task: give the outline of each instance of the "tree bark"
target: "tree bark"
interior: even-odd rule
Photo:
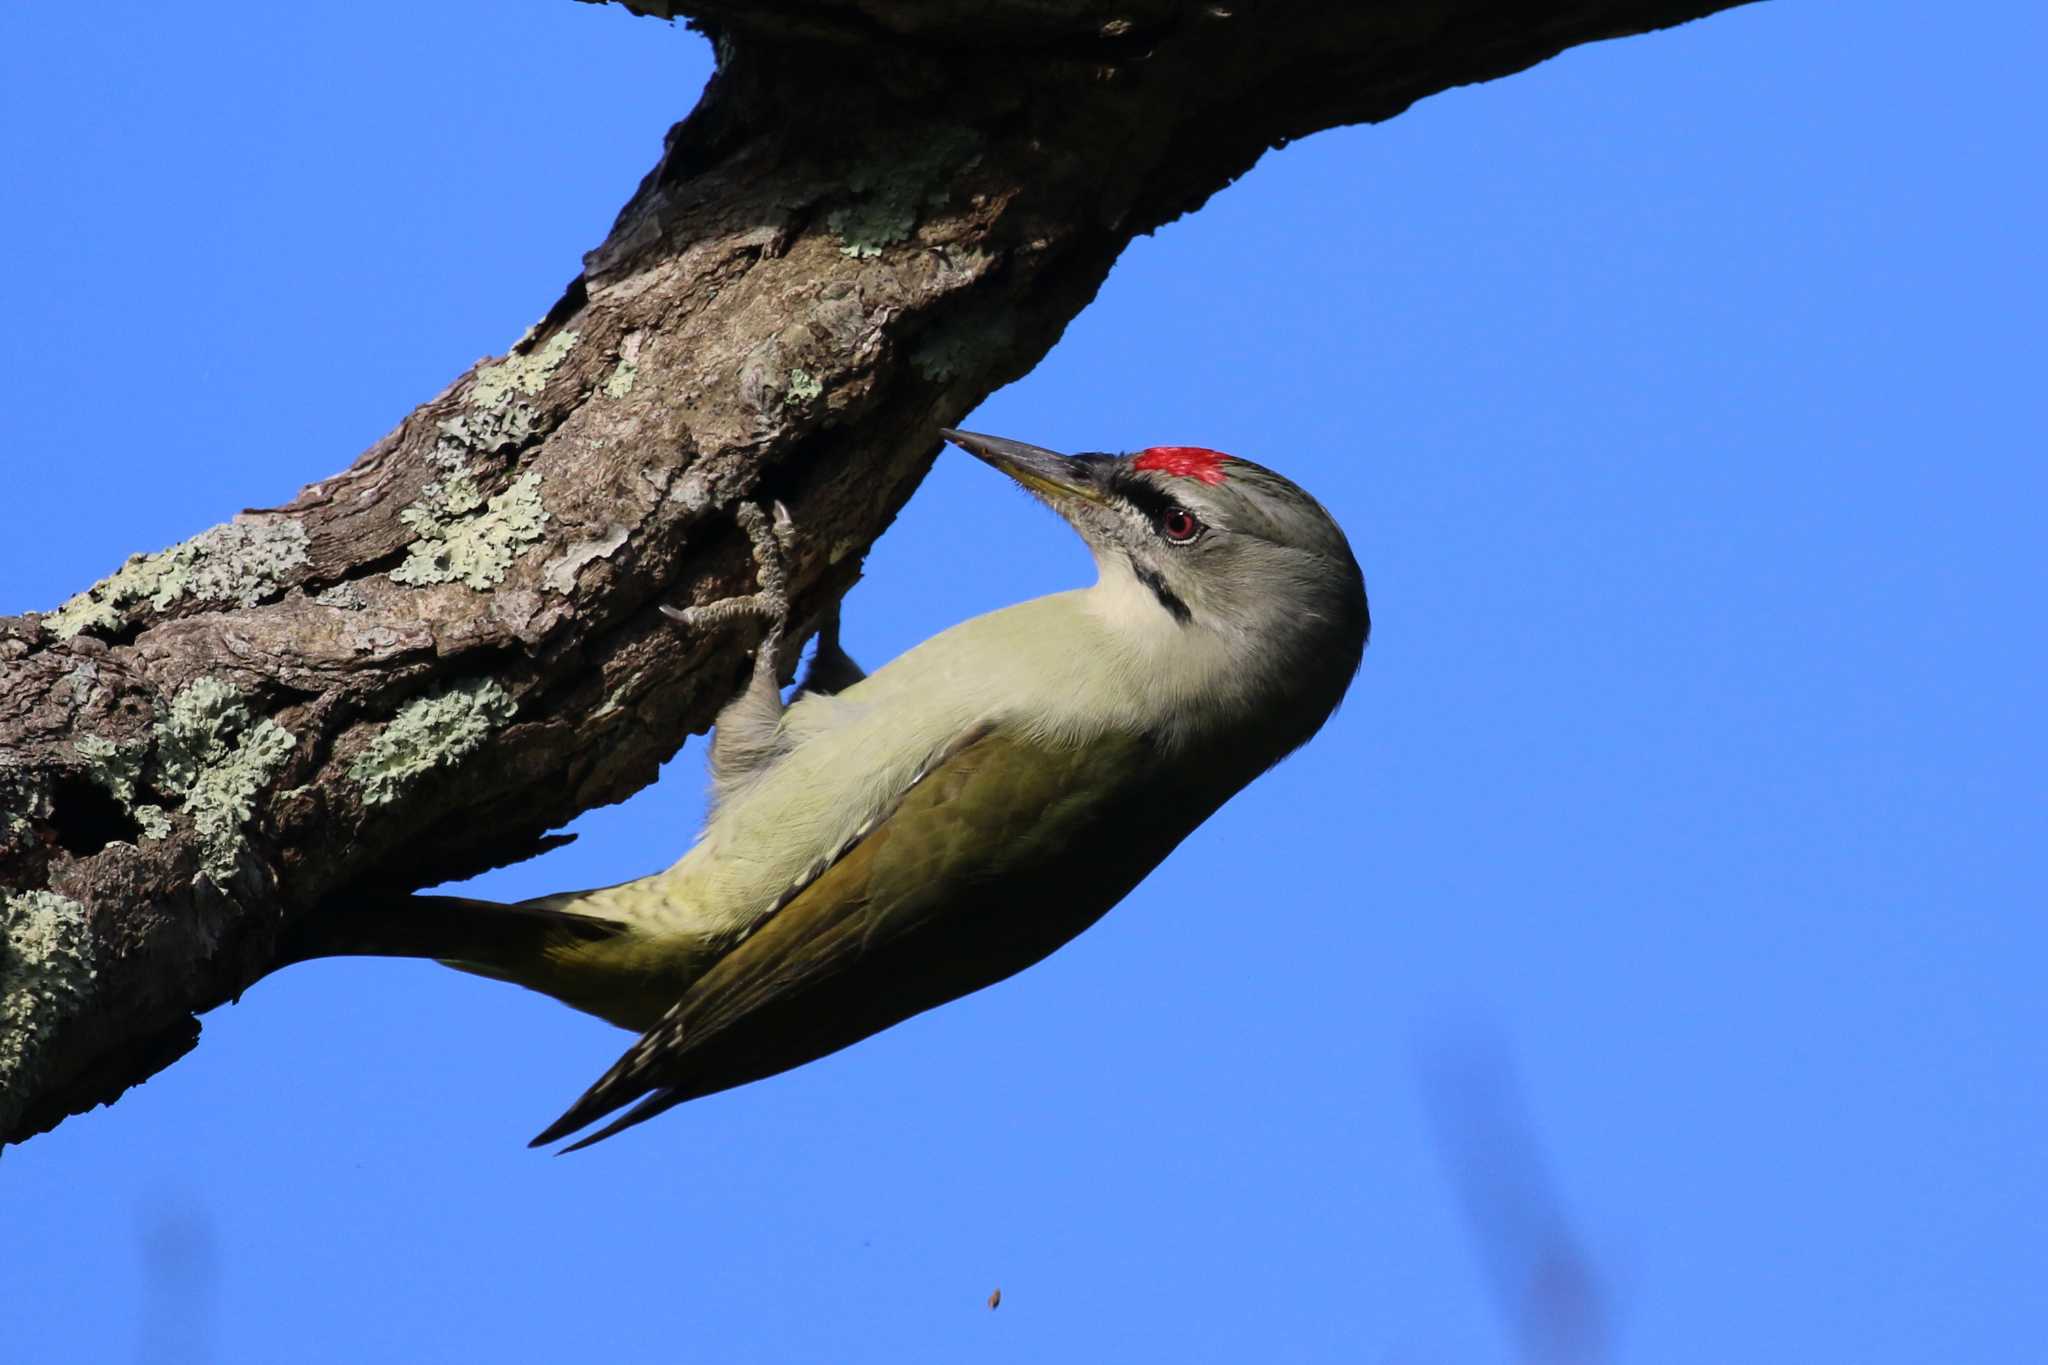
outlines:
[[[0,620],[0,1137],[16,1142],[120,1093],[195,1045],[198,1018],[276,966],[285,929],[352,897],[457,879],[549,847],[548,830],[643,787],[743,678],[756,629],[681,634],[656,608],[748,593],[754,571],[732,510],[740,500],[783,500],[801,533],[789,570],[801,617],[835,602],[936,453],[935,431],[1035,364],[1095,292],[1126,242],[1198,206],[1275,146],[1325,127],[1389,118],[1426,94],[1519,70],[1580,42],[1644,31],[1728,8],[1739,0],[1311,4],[956,0],[641,1],[639,12],[691,16],[717,44],[718,72],[585,268],[510,355],[467,372],[339,474],[122,570],[52,613]]]

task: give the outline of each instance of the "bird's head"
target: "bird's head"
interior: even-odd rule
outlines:
[[[1011,477],[1061,514],[1092,547],[1109,600],[1118,604],[1122,627],[1161,641],[1163,649],[1207,656],[1199,637],[1220,643],[1230,666],[1298,683],[1335,704],[1356,669],[1370,626],[1363,579],[1343,531],[1317,501],[1293,482],[1255,463],[1200,447],[1157,446],[1126,454],[1086,453],[1070,456],[1004,438],[947,430],[943,436]]]

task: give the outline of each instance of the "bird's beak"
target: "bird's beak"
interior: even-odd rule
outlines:
[[[1090,466],[1051,450],[1003,438],[941,428],[940,433],[944,438],[1014,479],[1026,488],[1057,505],[1062,500],[1072,498],[1099,504],[1105,499]]]

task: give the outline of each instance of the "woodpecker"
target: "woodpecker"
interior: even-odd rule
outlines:
[[[1248,460],[1184,445],[1070,456],[1003,438],[942,429],[943,437],[1009,476],[1067,520],[1094,552],[1099,581],[966,620],[865,677],[837,646],[835,621],[821,629],[812,671],[789,705],[781,698],[781,623],[789,611],[777,563],[788,519],[746,518],[762,582],[754,598],[671,615],[699,629],[750,611],[773,617],[745,690],[719,714],[711,746],[713,807],[697,843],[669,870],[620,885],[508,904],[418,895],[379,910],[329,912],[298,957],[361,953],[435,957],[463,970],[518,983],[642,1035],[532,1146],[553,1143],[633,1106],[564,1151],[590,1145],[678,1104],[799,1066],[1022,970],[1059,948],[1115,905],[1230,796],[1310,738],[1339,704],[1360,662],[1370,623],[1363,579],[1345,536],[1320,503],[1290,481]]]

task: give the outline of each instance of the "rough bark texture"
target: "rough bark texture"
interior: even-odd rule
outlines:
[[[281,930],[350,894],[431,884],[532,855],[577,812],[629,796],[711,715],[743,676],[755,630],[680,634],[655,607],[748,592],[753,571],[732,510],[737,499],[785,500],[803,537],[792,574],[803,612],[834,601],[928,466],[943,425],[1034,364],[1093,295],[1126,241],[1198,206],[1277,144],[1332,125],[1389,118],[1425,94],[1519,70],[1573,44],[1655,28],[1728,7],[1730,0],[1371,4],[1050,0],[709,0],[673,5],[713,32],[719,72],[580,275],[511,355],[467,373],[336,476],[123,570],[50,615],[0,619],[0,1135],[19,1141],[146,1078],[195,1044],[200,1012],[230,999],[276,964]]]

